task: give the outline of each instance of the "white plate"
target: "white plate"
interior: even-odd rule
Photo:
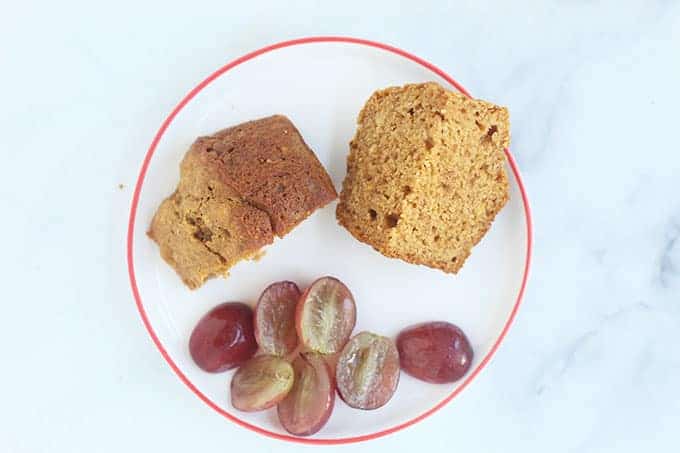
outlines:
[[[457,276],[387,258],[352,238],[334,219],[335,202],[319,211],[282,240],[276,240],[260,261],[238,263],[227,279],[212,279],[197,291],[189,291],[160,256],[157,246],[144,234],[159,203],[173,191],[178,181],[178,163],[195,138],[237,123],[278,113],[288,115],[330,174],[338,190],[344,177],[348,147],[360,108],[375,89],[412,82],[436,81],[447,87],[460,89],[450,77],[423,61],[400,50],[380,44],[347,38],[311,38],[278,44],[249,54],[223,67],[190,92],[164,122],[146,156],[134,194],[128,239],[128,257],[131,283],[140,313],[156,345],[178,376],[208,405],[233,421],[266,435],[292,440],[279,425],[275,410],[258,413],[239,413],[230,406],[228,385],[232,373],[207,374],[194,365],[188,353],[188,338],[197,321],[207,310],[224,301],[242,301],[253,304],[262,290],[273,281],[293,280],[303,287],[321,275],[333,275],[345,282],[354,294],[358,308],[356,331],[369,330],[393,337],[405,326],[421,321],[444,320],[455,323],[467,333],[476,355],[468,376],[454,384],[436,385],[420,382],[403,373],[396,393],[387,405],[375,411],[352,410],[339,399],[329,422],[319,433],[302,441],[322,443],[338,443],[369,439],[398,430],[420,420],[448,402],[475,377],[499,345],[519,305],[528,270],[531,245],[531,226],[527,200],[516,167],[508,152],[508,169],[511,185],[510,200]]]

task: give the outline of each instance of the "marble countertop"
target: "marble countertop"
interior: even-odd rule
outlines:
[[[395,435],[350,447],[356,451],[378,451],[541,452],[677,452],[680,444],[680,150],[677,143],[680,114],[680,1],[524,1],[512,2],[464,1],[445,7],[424,0],[397,6],[397,2],[168,2],[17,2],[3,9],[0,32],[1,149],[4,169],[1,184],[4,295],[0,350],[4,364],[0,379],[0,450],[9,452],[234,451],[299,451],[298,446],[267,439],[226,422],[185,389],[153,347],[135,309],[126,274],[124,239],[132,190],[143,154],[163,118],[191,87],[226,61],[264,45],[295,37],[332,34],[362,37],[397,45],[439,65],[475,95],[510,107],[513,127],[512,146],[532,201],[535,236],[532,276],[517,320],[492,363],[458,399],[429,419]]]

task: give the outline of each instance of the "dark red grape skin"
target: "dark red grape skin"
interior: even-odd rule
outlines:
[[[461,329],[449,322],[430,322],[409,327],[401,331],[397,338],[397,347],[399,354],[401,367],[405,372],[418,379],[433,383],[448,383],[456,381],[466,374],[471,365],[473,357],[473,350],[467,338]]]
[[[328,365],[321,354],[309,352],[300,355],[294,360],[293,365],[295,376],[293,386],[289,393],[277,406],[278,417],[283,427],[292,434],[299,436],[307,436],[318,432],[327,422],[333,410],[335,398],[335,384]]]
[[[221,372],[237,367],[252,357],[257,350],[253,329],[253,311],[248,305],[237,302],[219,304],[202,317],[192,332],[189,343],[190,353],[195,363],[203,370],[209,372]]]

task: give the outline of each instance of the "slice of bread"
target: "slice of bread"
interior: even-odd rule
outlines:
[[[505,157],[503,149],[509,145],[509,118],[507,109],[484,101],[474,100],[448,90],[435,83],[423,83],[389,88],[375,92],[369,99],[359,114],[357,131],[351,143],[346,175],[336,212],[338,221],[357,239],[370,245],[386,256],[439,269],[448,273],[457,273],[463,265],[473,246],[478,243],[490,227],[492,221],[508,200],[508,180],[504,168]]]
[[[330,177],[290,120],[279,114],[222,130],[211,136],[198,138],[186,154],[180,166],[180,181],[175,193],[163,202],[154,216],[148,235],[158,243],[162,257],[174,268],[189,288],[197,288],[210,277],[226,274],[237,261],[255,256],[262,246],[272,243],[274,236],[282,237],[319,208],[334,200],[337,195]]]

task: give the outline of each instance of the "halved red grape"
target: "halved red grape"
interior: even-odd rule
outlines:
[[[356,309],[354,299],[348,288],[336,278],[330,277],[322,277],[314,282],[303,294],[297,307],[296,320],[297,330],[301,343],[308,349],[325,354],[339,352],[346,343],[355,325],[356,319]]]
[[[260,355],[251,359],[242,365],[233,376],[231,383],[231,401],[234,408],[244,411],[258,411],[267,409],[274,406],[285,397],[293,386],[294,376],[294,370],[290,363],[279,357],[271,355]]]
[[[288,394],[278,405],[277,410],[279,419],[283,427],[292,434],[300,436],[312,435],[321,429],[329,419],[334,405],[335,392],[333,379],[323,358],[320,354],[311,352],[300,355],[293,363],[295,375],[293,387]]]
[[[434,383],[446,383],[453,382],[461,378],[470,368],[473,357],[473,350],[467,338],[461,329],[449,322],[430,322],[405,328],[397,337],[397,343],[402,369],[409,374],[421,380]]]
[[[391,339],[368,332],[361,332],[352,338],[347,344],[338,358],[336,369],[336,377],[337,387],[341,397],[349,406],[360,409],[375,409],[382,406],[388,402],[396,390],[399,379],[399,356],[394,343]]]
[[[255,309],[255,337],[262,351],[266,353],[281,356],[285,356],[291,353],[296,349],[298,341],[295,323],[295,317],[296,307],[301,295],[300,291],[295,283],[288,281],[283,281],[272,284],[264,290]]]
[[[197,365],[202,369],[209,372],[221,372],[238,366],[248,360],[255,354],[257,347],[253,332],[253,311],[249,306],[238,302],[220,304],[202,317],[192,332],[189,343],[190,354]]]

